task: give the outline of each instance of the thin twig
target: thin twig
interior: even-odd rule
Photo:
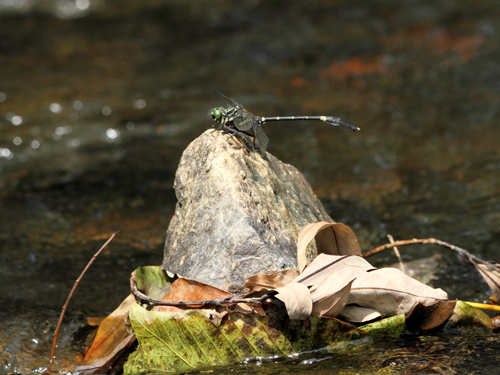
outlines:
[[[54,357],[57,341],[58,334],[66,310],[70,300],[76,288],[84,275],[90,266],[101,252],[115,236],[119,232],[115,232],[106,242],[95,254],[84,269],[78,278],[75,282],[70,292],[64,305],[57,325],[54,334],[51,353],[50,358],[49,365],[46,371],[49,372],[54,364]]]
[[[477,257],[470,253],[466,250],[461,248],[439,240],[432,238],[426,239],[417,239],[396,241],[393,243],[386,244],[373,249],[361,255],[365,258],[375,254],[387,249],[397,246],[403,246],[417,244],[432,244],[441,246],[458,252],[461,256],[478,261],[481,263],[490,263]]]
[[[136,281],[133,277],[130,279],[131,289],[132,293],[141,300],[155,305],[172,306],[189,308],[203,306],[205,307],[210,306],[216,306],[229,305],[239,303],[259,303],[259,304],[264,302],[276,293],[272,292],[264,295],[258,298],[241,298],[238,296],[230,296],[224,299],[214,300],[186,301],[165,301],[156,299],[149,297],[140,291],[138,290]]]
[[[470,253],[466,250],[461,248],[439,240],[432,238],[426,239],[417,239],[397,241],[393,243],[386,244],[373,249],[361,255],[365,258],[375,254],[387,249],[397,246],[401,246],[417,244],[432,244],[444,247],[457,252],[461,256],[463,260],[468,262],[472,264],[479,270],[477,263],[483,264],[487,267],[490,272],[500,272],[500,266],[494,262],[486,261]]]
[[[402,260],[401,256],[397,247],[394,247],[393,249],[396,256],[397,256],[401,269],[402,272],[406,274],[404,264]],[[391,244],[395,242],[392,235],[390,234],[387,235],[387,236]]]

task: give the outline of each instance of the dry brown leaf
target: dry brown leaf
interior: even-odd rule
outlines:
[[[299,275],[299,271],[294,269],[279,271],[270,274],[266,274],[262,272],[250,277],[245,280],[245,286],[249,291],[246,296],[251,296],[261,295],[265,294],[274,289],[285,286],[289,283]]]
[[[305,271],[296,278],[293,282],[298,282],[307,286],[311,286],[321,284],[325,279],[346,267],[351,267],[352,271],[358,268],[363,271],[374,269],[374,267],[363,258],[355,255],[339,256],[323,254],[319,254],[305,270]]]
[[[348,300],[352,283],[355,281],[349,269],[345,269],[338,272],[338,273],[331,275],[320,284],[315,290],[311,292],[311,296],[313,304],[312,314],[328,317],[336,317],[344,308]]]
[[[163,301],[197,301],[210,300],[223,299],[227,297],[233,296],[233,294],[218,288],[195,280],[184,278],[179,278],[172,283],[170,289],[167,294],[163,299]],[[183,311],[183,309],[173,306],[167,306],[157,305],[151,310],[156,311]],[[193,306],[189,307],[193,309]]]
[[[361,250],[357,239],[351,228],[341,223],[330,223],[323,221],[312,224],[306,224],[301,230],[298,237],[297,250],[297,258],[299,269],[302,273],[307,264],[306,249],[314,237],[318,254],[323,253],[333,255],[361,255]]]
[[[386,317],[403,314],[408,318],[417,306],[421,306],[418,314],[414,314],[412,324],[420,329],[431,329],[441,324],[449,317],[453,310],[447,295],[443,290],[432,288],[406,275],[399,270],[392,268],[376,269],[362,257],[352,255],[344,256],[319,254],[307,268],[294,281],[310,288],[313,305],[312,313],[324,316],[334,316],[338,315],[352,322],[365,322],[382,317]]]
[[[96,374],[110,374],[121,373],[124,362],[128,356],[129,352],[132,351],[137,340],[134,334],[130,334],[124,338],[121,342],[117,343],[111,352],[107,356],[93,360],[92,362],[86,365],[77,367],[72,370],[71,373],[76,375],[83,374],[87,375]]]
[[[418,330],[429,330],[440,326],[447,321],[452,314],[456,305],[456,301],[440,300],[437,303],[427,306],[420,303],[417,304],[406,320],[406,325],[408,329],[413,331]]]
[[[299,320],[307,318],[311,315],[312,309],[312,301],[309,289],[305,285],[293,282],[283,287],[275,289],[278,293],[275,297],[280,300],[285,304],[290,320]]]
[[[133,294],[130,294],[120,305],[120,306],[101,322],[91,346],[84,354],[83,362],[85,365],[89,364],[98,359],[104,358],[109,355],[122,340],[129,334],[126,327],[130,306],[135,302],[135,298]]]
[[[383,317],[396,315],[404,313],[407,318],[419,302],[424,306],[430,306],[439,302],[448,300],[447,293],[440,289],[434,289],[411,278],[399,270],[391,268],[378,269],[358,275],[352,286],[348,304],[355,304],[364,307],[372,308],[381,313]]]
[[[474,263],[474,265],[479,272],[487,283],[496,298],[496,299],[500,301],[500,273],[497,267],[490,271],[489,267],[485,264]]]
[[[358,305],[346,305],[339,315],[342,319],[355,323],[366,323],[382,317],[382,315],[376,310],[370,308],[357,306]]]

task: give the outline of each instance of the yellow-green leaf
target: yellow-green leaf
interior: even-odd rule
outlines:
[[[224,365],[241,361],[250,357],[285,356],[295,353],[328,347],[337,342],[346,342],[366,335],[357,329],[337,319],[312,316],[304,320],[290,320],[284,310],[272,307],[268,308],[264,317],[256,314],[244,314],[237,312],[229,312],[220,320],[211,318],[211,314],[216,314],[215,310],[188,310],[181,312],[167,312],[149,311],[135,303],[130,310],[130,321],[139,342],[139,349],[130,355],[123,372],[127,375],[158,371],[169,372],[183,372],[210,366]]]

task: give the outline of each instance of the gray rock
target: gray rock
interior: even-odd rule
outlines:
[[[195,279],[236,293],[244,289],[244,279],[259,272],[269,273],[279,270],[297,268],[296,245],[298,234],[303,225],[322,220],[333,223],[302,174],[295,167],[283,163],[269,153],[264,155],[250,150],[235,137],[228,140],[228,135],[218,131],[208,130],[187,147],[182,156],[176,175],[174,187],[178,201],[174,215],[168,228],[164,253],[163,268],[188,278]]]

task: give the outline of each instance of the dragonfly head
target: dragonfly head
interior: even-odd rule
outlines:
[[[222,116],[222,112],[220,108],[214,108],[211,112],[211,116],[213,120],[214,121],[218,121],[220,120]]]

